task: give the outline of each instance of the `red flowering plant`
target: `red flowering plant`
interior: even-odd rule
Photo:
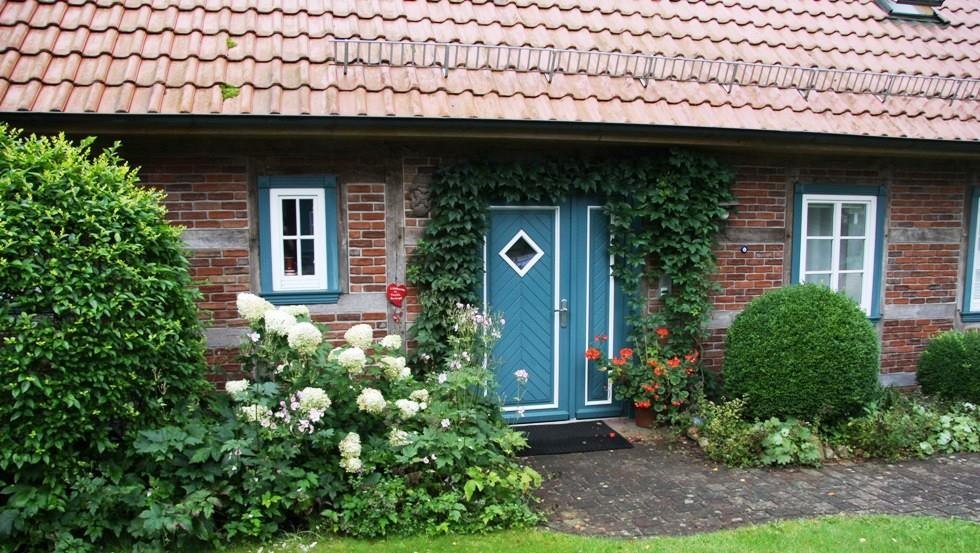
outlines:
[[[670,332],[666,327],[658,326],[654,332],[644,335],[633,348],[624,347],[611,357],[607,356],[608,347],[606,335],[595,336],[593,344],[585,350],[585,357],[597,369],[608,373],[614,384],[617,399],[630,401],[637,408],[652,408],[658,420],[662,422],[674,422],[689,405],[695,388],[701,383],[698,352],[694,350],[684,353],[675,353],[668,346]]]

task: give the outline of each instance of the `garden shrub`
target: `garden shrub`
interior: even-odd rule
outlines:
[[[794,417],[805,420],[835,421],[856,413],[878,392],[878,344],[876,332],[864,313],[853,301],[820,285],[797,285],[770,291],[755,299],[736,318],[727,333],[724,372],[724,391],[729,398],[746,398],[745,412],[747,416],[761,419]]]
[[[459,332],[449,342],[450,360],[441,371],[419,381],[407,366],[399,335],[375,340],[370,325],[356,325],[345,333],[346,345],[336,348],[323,341],[324,326],[313,323],[305,306],[274,307],[256,295],[240,294],[239,314],[251,323],[251,332],[243,340],[242,355],[253,376],[225,383],[225,393],[212,393],[194,409],[184,411],[181,421],[139,431],[125,468],[99,479],[83,477],[72,490],[73,501],[60,526],[48,525],[38,533],[58,547],[80,550],[150,548],[181,551],[208,542],[216,545],[240,538],[268,539],[279,532],[312,529],[363,537],[481,531],[525,526],[538,522],[532,493],[542,480],[535,471],[516,462],[515,455],[526,444],[525,437],[505,424],[493,390],[493,373],[482,365],[482,352],[490,350],[500,331],[495,319],[463,305],[453,312]]]
[[[11,532],[34,531],[47,516],[63,516],[72,501],[107,478],[117,481],[130,438],[140,429],[167,421],[176,406],[192,400],[209,385],[204,379],[203,339],[180,231],[166,223],[160,193],[137,185],[137,175],[111,148],[94,154],[90,138],[76,144],[62,137],[24,137],[20,132],[0,124],[0,340],[0,506],[0,541]]]
[[[702,447],[709,458],[733,467],[749,467],[757,465],[759,455],[757,440],[752,431],[752,426],[743,419],[744,401],[739,398],[731,401],[719,404],[706,400],[700,401],[698,405],[702,415],[703,423],[700,433],[703,438]]]
[[[737,399],[719,404],[706,400],[699,401],[701,445],[709,458],[733,467],[752,467],[778,465],[819,465],[821,458],[821,444],[811,424],[794,419],[781,420],[775,417],[762,422],[751,423],[744,420],[743,413],[745,401]]]
[[[836,440],[849,447],[859,456],[887,459],[891,460],[904,458],[917,454],[919,444],[928,439],[930,422],[930,418],[924,410],[918,409],[913,401],[891,390],[878,399],[871,402],[863,408],[863,414],[844,421],[834,432]]]
[[[952,330],[939,334],[930,340],[919,361],[917,378],[924,393],[938,395],[947,399],[980,403],[980,331],[975,330],[961,331]]]
[[[831,438],[835,443],[848,446],[858,456],[892,460],[943,453],[973,452],[980,451],[980,413],[974,404],[965,402],[949,404],[920,397],[911,397],[895,392],[891,392],[866,407],[863,415],[843,422],[831,432]]]

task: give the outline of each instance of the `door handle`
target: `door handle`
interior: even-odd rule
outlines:
[[[568,303],[567,299],[560,299],[560,307],[555,311],[559,313],[559,323],[562,328],[566,328],[568,325],[568,320],[569,312]]]

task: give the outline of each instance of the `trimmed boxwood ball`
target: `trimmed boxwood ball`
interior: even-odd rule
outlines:
[[[878,393],[879,349],[876,331],[862,310],[850,299],[823,286],[807,284],[787,287],[768,292],[752,301],[736,318],[727,333],[724,372],[724,391],[729,398],[746,397],[746,415],[762,419],[795,417],[807,420],[833,421],[858,413],[864,405]]]
[[[123,453],[134,430],[166,421],[174,407],[194,398],[209,385],[204,377],[203,338],[180,231],[166,223],[161,193],[138,185],[137,176],[111,149],[93,154],[91,138],[75,143],[61,137],[29,137],[0,124],[0,398],[0,486],[12,483],[14,473],[20,485],[45,485],[52,491],[47,506],[57,510],[63,487],[77,472],[107,468]]]
[[[944,399],[966,401],[976,403],[980,402],[980,331],[970,330],[968,331],[947,331],[936,336],[928,344],[919,361],[917,378],[924,393],[941,395]]]

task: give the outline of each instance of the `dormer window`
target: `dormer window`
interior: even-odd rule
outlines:
[[[943,22],[945,21],[936,13],[934,8],[941,6],[944,0],[876,0],[880,7],[886,11],[891,17]]]

